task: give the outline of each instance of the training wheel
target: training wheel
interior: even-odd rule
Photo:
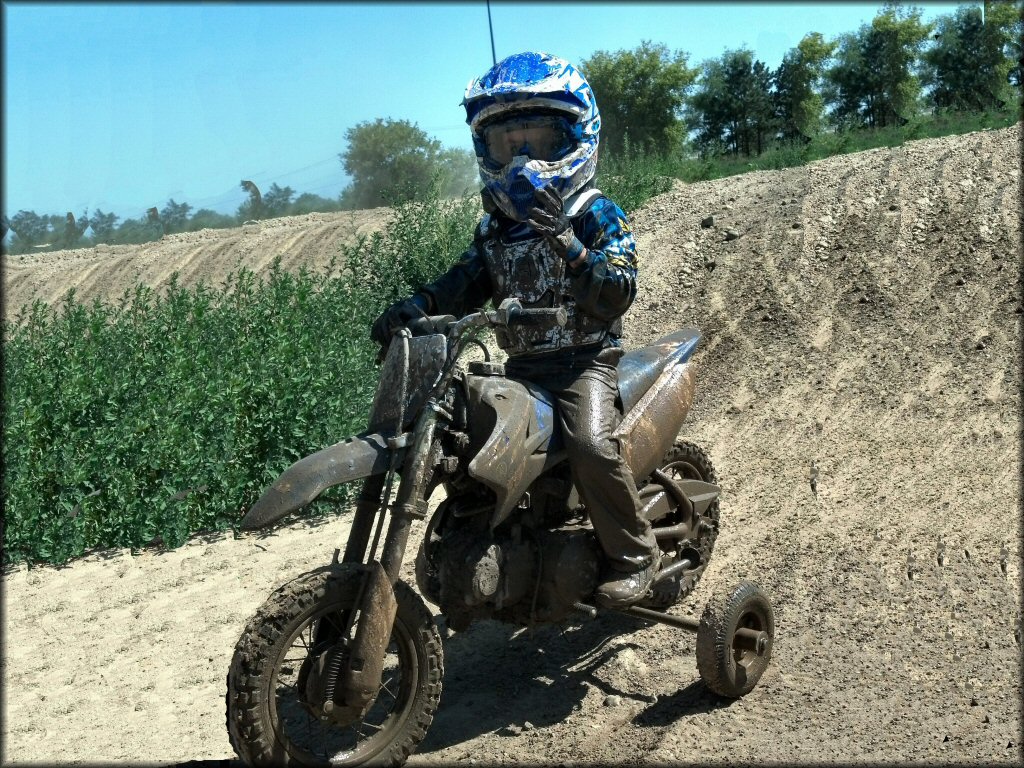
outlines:
[[[737,699],[753,689],[769,664],[774,636],[774,614],[769,599],[757,584],[743,580],[726,598],[712,598],[702,614],[697,632],[696,657],[699,674],[708,688],[720,695]]]

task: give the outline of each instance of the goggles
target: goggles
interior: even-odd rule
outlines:
[[[577,130],[565,117],[554,115],[523,115],[508,118],[485,125],[480,131],[484,152],[484,158],[491,166],[502,168],[518,156],[524,155],[533,160],[548,162],[557,161],[570,153],[578,142]]]

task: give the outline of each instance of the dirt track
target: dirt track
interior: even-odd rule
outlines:
[[[777,633],[772,664],[759,686],[743,700],[725,702],[707,693],[696,673],[692,635],[615,617],[528,633],[486,621],[446,640],[442,707],[411,765],[470,762],[575,764],[904,762],[1021,764],[1020,532],[1021,127],[933,140],[820,161],[807,167],[679,186],[632,217],[641,252],[641,296],[627,319],[627,347],[634,347],[685,324],[701,328],[699,395],[684,434],[711,451],[723,487],[722,530],[706,576],[679,614],[699,615],[706,600],[745,577],[760,582],[775,602]],[[264,537],[196,539],[176,551],[94,555],[64,567],[6,572],[4,759],[9,762],[172,762],[231,758],[223,717],[224,675],[241,627],[275,585],[326,562],[347,532],[347,516],[317,525],[297,524]],[[109,268],[119,274],[164,275],[174,260],[195,252],[165,242],[125,253]],[[86,273],[48,263],[43,274],[8,269],[3,278],[54,297]],[[268,246],[299,264],[306,219],[279,223],[285,237]],[[246,235],[226,235],[221,264],[235,264]],[[119,280],[95,260],[88,275],[97,290]],[[275,253],[252,248],[244,257],[265,265]],[[811,460],[820,468],[816,496],[808,483]]]
[[[266,273],[276,257],[281,257],[281,269],[296,272],[303,265],[311,269],[323,268],[337,252],[340,243],[350,243],[381,229],[388,218],[389,209],[380,208],[353,212],[313,213],[300,216],[265,220],[230,229],[210,229],[164,236],[161,240],[140,245],[100,245],[92,248],[56,251],[31,255],[2,256],[5,318],[11,319],[23,305],[39,299],[51,305],[58,304],[69,288],[75,287],[76,300],[88,302],[97,297],[115,301],[139,283],[154,286],[166,285],[172,274],[177,272],[179,285],[193,286],[200,282],[215,286],[229,274],[243,266],[259,274]]]

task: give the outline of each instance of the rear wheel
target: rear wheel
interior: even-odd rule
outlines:
[[[304,575],[277,589],[249,622],[237,644],[227,680],[227,724],[231,745],[247,765],[323,766],[330,765],[402,765],[423,738],[439,703],[443,665],[441,641],[431,615],[420,598],[401,580],[395,584],[397,612],[387,648],[381,684],[375,699],[360,717],[326,712],[322,699],[324,669],[344,667],[344,654],[359,620],[351,621],[363,575],[358,565],[329,566]]]
[[[642,606],[662,610],[670,607],[690,594],[703,574],[710,558],[719,527],[719,502],[716,498],[704,513],[705,525],[698,527],[692,537],[685,539],[670,539],[659,541],[663,554],[663,568],[685,557],[695,561],[697,566],[683,573],[658,583],[652,588],[652,595],[641,602]],[[717,474],[709,456],[701,447],[693,443],[681,441],[676,443],[667,453],[660,466],[661,471],[674,480],[692,479],[718,485]],[[655,528],[675,525],[683,521],[679,515],[672,515],[667,519],[656,522]]]

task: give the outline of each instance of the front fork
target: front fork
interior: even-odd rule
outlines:
[[[383,475],[367,478],[358,500],[354,521],[343,559],[347,563],[365,563],[364,576],[356,606],[361,619],[348,651],[348,660],[333,690],[324,691],[329,702],[335,702],[341,692],[346,717],[366,711],[375,699],[380,686],[384,659],[397,608],[393,586],[398,580],[413,519],[424,519],[427,509],[426,493],[433,467],[433,444],[438,412],[432,399],[422,411],[413,432],[412,445],[407,453],[380,558],[376,559],[376,537],[367,559],[369,540],[375,522],[382,524],[386,500],[381,498],[386,485]],[[397,443],[392,450],[400,450]]]
[[[432,446],[438,413],[432,400],[425,406],[412,435],[412,446],[407,453],[395,502],[391,508],[391,520],[379,560],[392,585],[398,580],[412,519],[424,519],[427,509],[426,492],[434,461]],[[386,475],[375,475],[366,479],[357,501],[353,522],[342,559],[342,563],[365,563],[371,534],[384,509],[382,496],[386,483]]]

